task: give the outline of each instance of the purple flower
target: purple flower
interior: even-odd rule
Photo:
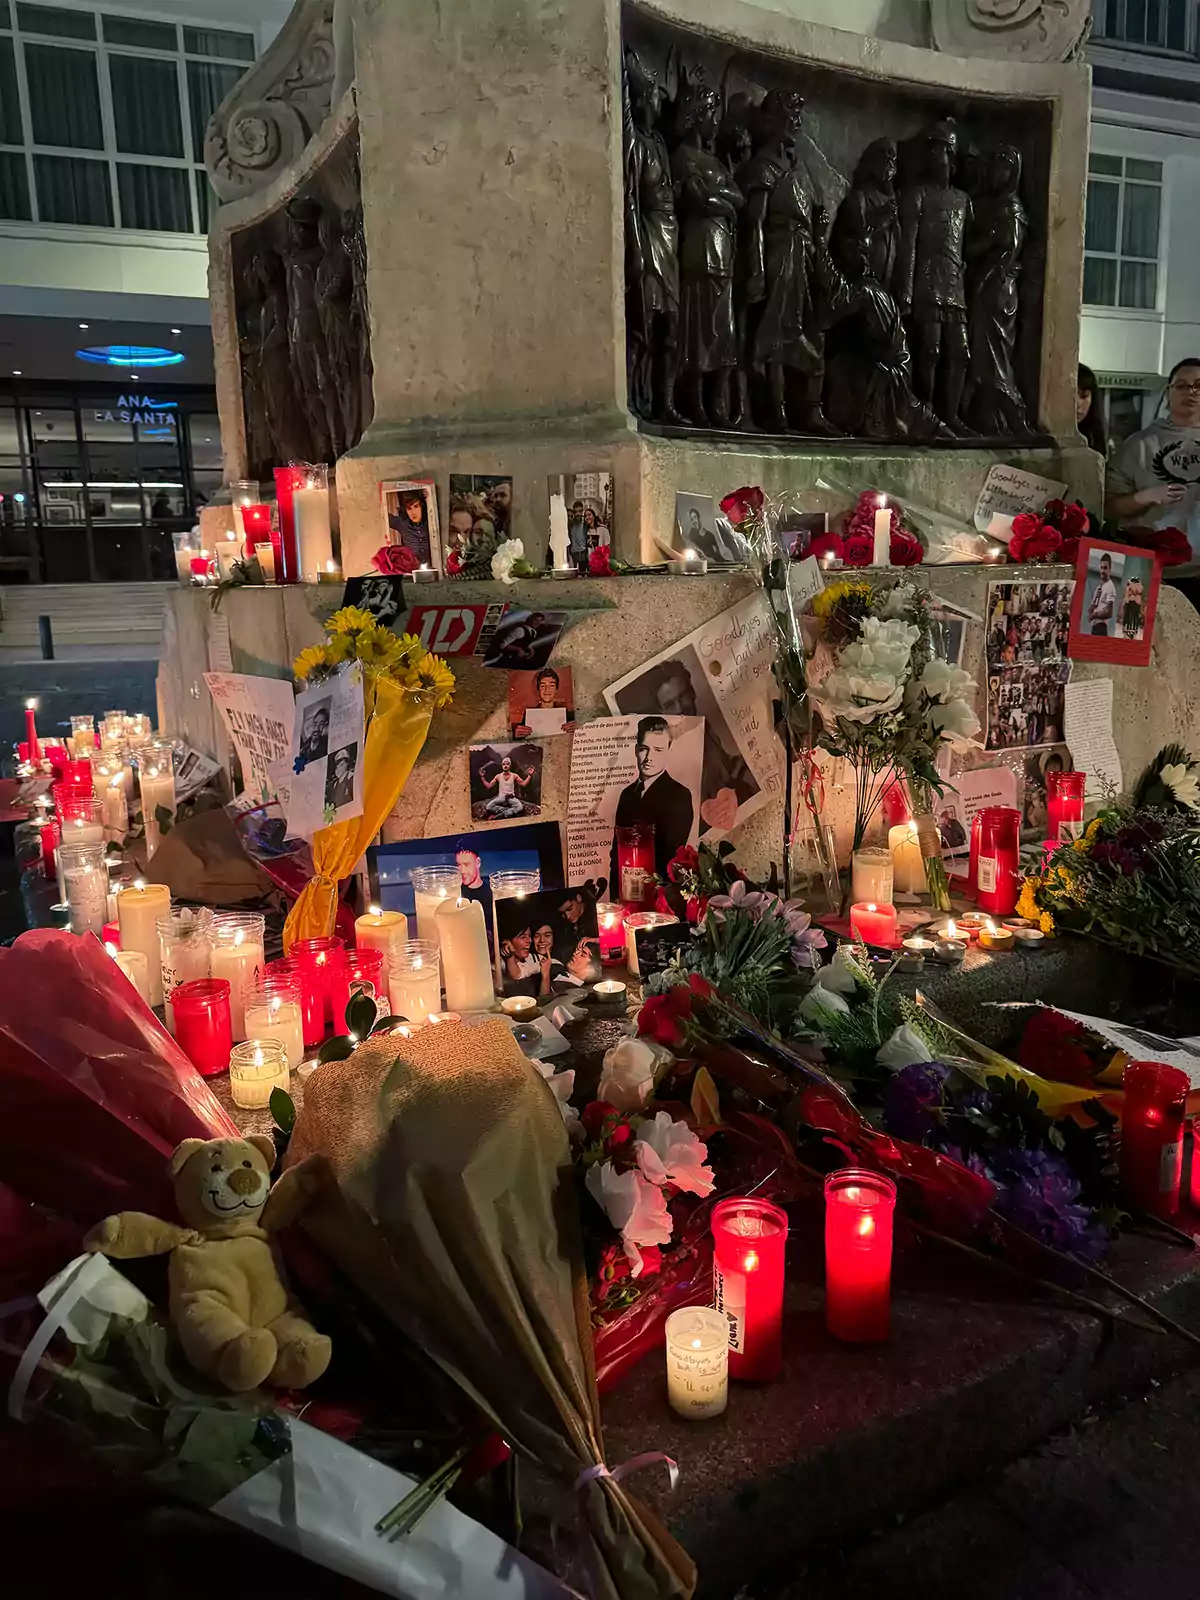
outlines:
[[[1103,1254],[1108,1242],[1108,1233],[1087,1206],[1079,1202],[1080,1185],[1066,1159],[1056,1152],[1040,1149],[1010,1149],[993,1155],[993,1176],[998,1185],[996,1209],[1004,1217],[1044,1243],[1086,1261],[1095,1261]]]
[[[885,1127],[896,1137],[922,1143],[938,1124],[940,1112],[945,1102],[945,1086],[952,1070],[942,1063],[931,1061],[914,1063],[904,1068],[889,1079],[884,1088]]]
[[[1122,874],[1126,876],[1132,875],[1140,869],[1141,862],[1138,856],[1118,842],[1102,840],[1093,846],[1092,857],[1094,861],[1112,866]]]

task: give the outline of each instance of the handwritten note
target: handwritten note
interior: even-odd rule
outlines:
[[[1048,500],[1063,496],[1066,491],[1066,483],[1044,478],[1013,466],[998,464],[989,469],[974,511],[974,524],[977,530],[1007,543],[1011,535],[1013,517],[1025,511],[1041,511]]]
[[[244,793],[253,796],[257,804],[273,798],[276,792],[269,770],[272,763],[290,758],[294,718],[294,697],[290,681],[248,675],[207,672],[205,681],[222,716],[242,768]]]
[[[1113,702],[1113,679],[1092,679],[1068,682],[1065,689],[1065,740],[1070,750],[1076,770],[1087,773],[1086,799],[1102,799],[1109,784],[1119,792],[1123,784],[1122,767],[1112,728]]]

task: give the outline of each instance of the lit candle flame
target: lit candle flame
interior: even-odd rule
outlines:
[[[235,934],[234,945],[239,945],[243,943],[244,939],[244,930],[238,929]]]
[[[985,923],[985,931],[990,935],[994,935],[997,931],[995,924],[991,919],[987,919]]]
[[[955,922],[952,918],[947,924],[946,933],[946,937],[952,940],[957,938],[958,930]]]
[[[369,914],[372,918],[379,919],[382,915],[382,909],[376,905],[371,905],[369,908]]]
[[[273,997],[270,1003],[271,1009],[274,1011],[278,1011],[281,1007],[282,1002],[279,997]]]
[[[697,559],[697,552],[693,549],[689,548],[685,548],[683,555],[683,559],[686,561],[692,561]]]
[[[133,886],[134,890],[143,891],[146,886],[144,880],[138,878],[134,880]]]
[[[869,1215],[864,1215],[857,1221],[855,1230],[860,1238],[869,1238],[873,1236],[875,1231],[875,1221],[873,1217]]]
[[[877,907],[875,903],[867,903],[866,908],[867,912],[873,913],[877,911]]]
[[[31,698],[26,700],[25,705],[26,710],[33,711],[37,710],[38,702],[36,699]]]
[[[702,1346],[702,1340],[696,1338],[691,1341],[692,1349],[700,1349]]]
[[[256,1047],[254,1062],[255,1067],[261,1067],[263,1064],[263,1055],[261,1049]]]
[[[759,1263],[759,1258],[757,1252],[752,1251],[747,1253],[743,1260],[743,1269],[748,1272],[755,1270]]]

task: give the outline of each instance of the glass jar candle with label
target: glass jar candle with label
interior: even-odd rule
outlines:
[[[1123,1071],[1124,1104],[1121,1123],[1120,1180],[1123,1199],[1130,1208],[1167,1220],[1179,1214],[1184,1122],[1190,1080],[1182,1070],[1160,1062],[1130,1061]]]
[[[672,1409],[682,1416],[694,1420],[705,1420],[722,1414],[726,1408],[728,1396],[729,1332],[726,1317],[714,1308],[690,1306],[674,1311],[667,1319],[665,1333],[668,1399]]]
[[[306,1049],[321,1044],[326,1037],[335,1018],[340,1026],[348,991],[345,964],[345,947],[342,938],[330,936],[293,941],[289,958],[295,962],[300,981],[303,1036]]]
[[[248,1037],[259,1039],[276,1039],[285,1047],[289,1068],[293,1070],[299,1066],[305,1055],[300,1000],[300,983],[297,975],[281,972],[265,971],[257,984],[246,998],[244,1021]]]
[[[597,906],[600,956],[604,964],[619,964],[625,960],[626,949],[623,906],[618,902],[599,902]]]
[[[161,966],[161,986],[166,1024],[171,1033],[175,1031],[171,999],[172,992],[180,985],[210,976],[213,918],[212,912],[205,907],[170,910],[156,920]]]
[[[866,1169],[846,1168],[827,1175],[825,1183],[826,1324],[833,1337],[852,1343],[880,1342],[888,1337],[890,1325],[892,1241],[896,1189],[892,1180]]]
[[[1081,838],[1084,830],[1084,807],[1087,775],[1082,772],[1047,771],[1045,776],[1047,814],[1048,818],[1047,839],[1054,842],[1068,842]]]
[[[63,844],[59,846],[59,862],[71,933],[77,934],[92,933],[100,935],[106,920],[108,873],[105,862],[107,846],[102,842]]]
[[[347,1034],[352,1032],[347,1013],[351,1003],[357,995],[363,995],[375,1004],[377,1019],[389,1014],[389,1003],[385,981],[385,958],[382,950],[357,948],[346,952],[346,996],[340,1015],[334,1015],[333,1024],[335,1033]]]
[[[614,892],[628,911],[653,908],[656,897],[655,831],[653,823],[636,823],[615,828],[615,843],[617,870],[615,884],[610,885],[610,892]]]
[[[1012,807],[990,807],[981,812],[980,839],[977,866],[977,902],[981,911],[993,916],[1009,916],[1015,910],[1020,893],[1019,842],[1020,813]]]
[[[760,1381],[775,1378],[780,1370],[784,1261],[788,1224],[785,1212],[769,1202],[750,1198],[733,1198],[718,1202],[713,1211],[711,1228],[714,1242],[714,1304],[725,1315],[729,1331],[729,1371],[731,1378]]]

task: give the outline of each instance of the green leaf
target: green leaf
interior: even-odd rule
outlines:
[[[284,1090],[277,1087],[271,1091],[269,1099],[269,1109],[276,1126],[286,1134],[290,1135],[294,1128],[296,1113],[294,1099]]]
[[[388,1015],[378,1018],[372,1029],[372,1034],[387,1032],[403,1023],[407,1019],[394,1015]]]
[[[320,1064],[343,1060],[352,1055],[356,1047],[355,1042],[346,1035],[333,1037],[324,1043],[320,1048],[317,1059]]]
[[[177,1459],[182,1463],[217,1467],[235,1462],[253,1443],[260,1419],[253,1412],[206,1409],[197,1415],[185,1434]]]
[[[349,1032],[359,1041],[369,1037],[378,1015],[377,1002],[363,991],[354,994],[346,1008],[346,1024]]]

